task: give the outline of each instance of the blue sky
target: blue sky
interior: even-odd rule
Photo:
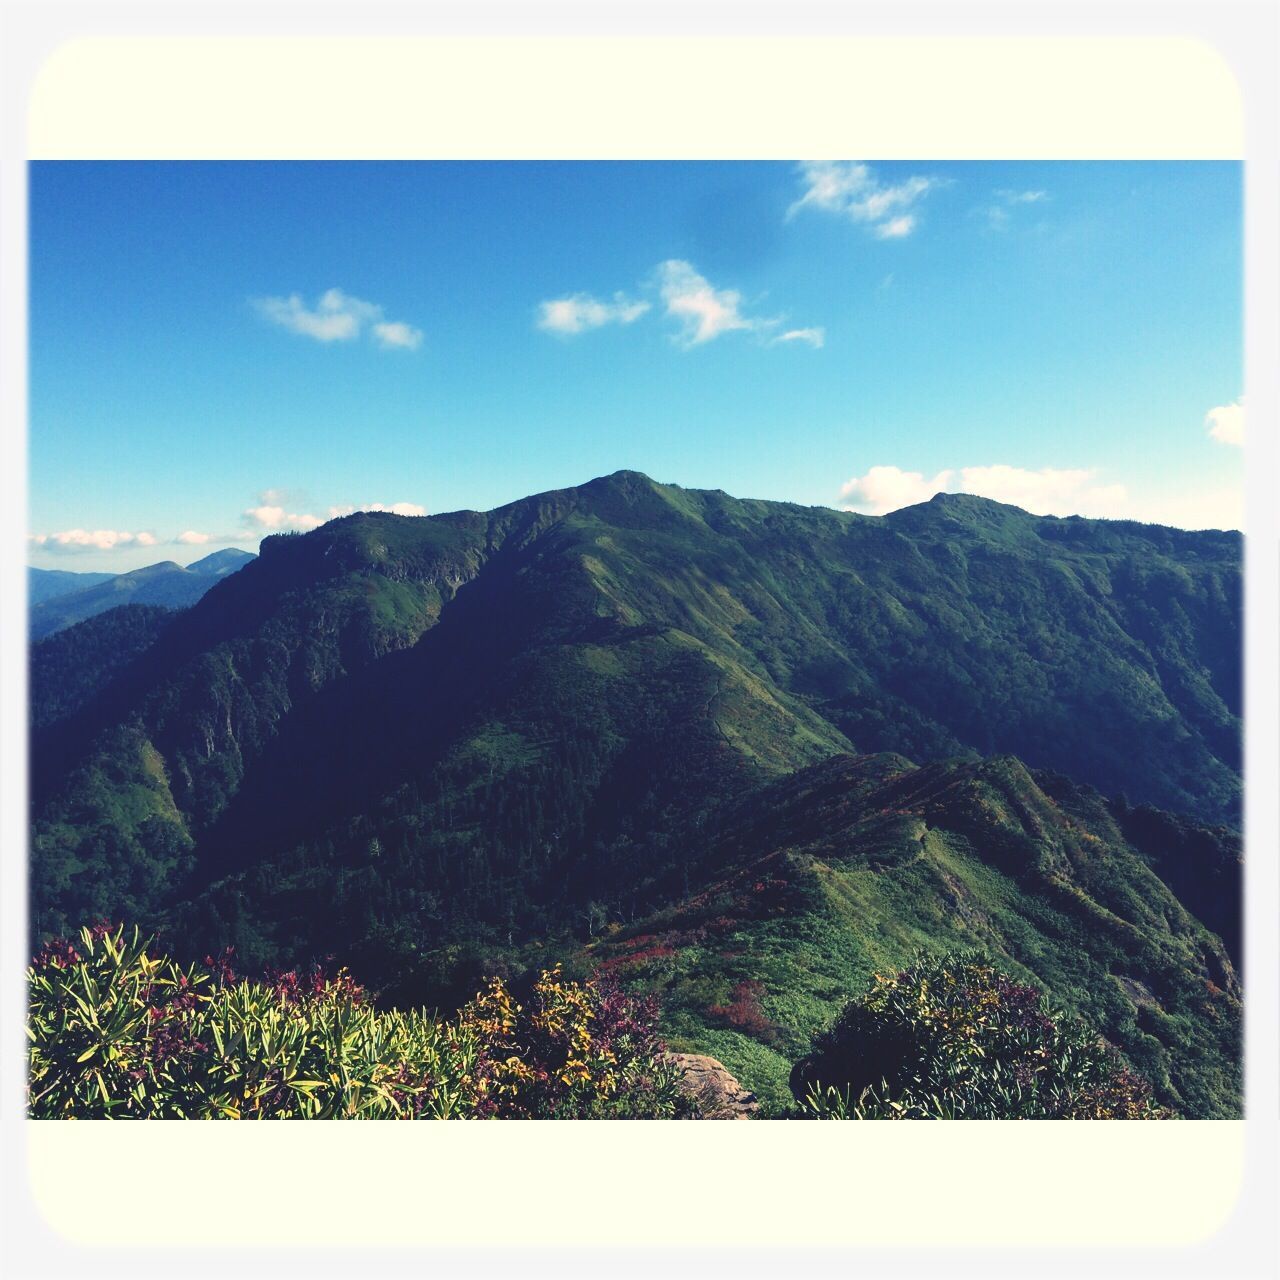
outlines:
[[[1231,163],[841,162],[469,164],[35,163],[31,173],[30,563],[46,567],[121,570],[167,558],[184,563],[229,544],[254,549],[262,534],[375,504],[411,512],[484,508],[628,467],[683,485],[879,513],[946,489],[976,491],[1035,510],[1145,519],[1191,527],[1237,527],[1242,516],[1242,169]]]

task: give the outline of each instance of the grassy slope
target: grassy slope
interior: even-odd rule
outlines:
[[[662,992],[672,1045],[719,1056],[775,1110],[789,1103],[789,1067],[845,999],[862,991],[874,972],[895,970],[918,950],[976,946],[1001,958],[1004,967],[1045,989],[1056,1003],[1087,1016],[1151,1078],[1164,1099],[1191,1115],[1238,1115],[1239,983],[1221,942],[1187,912],[1101,810],[1088,827],[1048,797],[1014,759],[915,768],[898,758],[840,759],[808,770],[748,804],[717,855],[733,866],[752,848],[757,856],[675,909],[612,933],[589,948],[589,957],[638,987]],[[760,984],[743,1001],[741,983]]]

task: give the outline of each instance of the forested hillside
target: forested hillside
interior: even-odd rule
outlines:
[[[111,682],[128,665],[149,649],[174,615],[173,610],[159,606],[124,604],[49,636],[31,647],[29,669],[29,716],[32,729],[37,732],[75,712]]]

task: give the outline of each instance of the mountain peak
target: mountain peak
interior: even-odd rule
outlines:
[[[118,575],[119,579],[140,580],[156,577],[171,573],[184,573],[184,569],[174,561],[168,560],[149,565]]]
[[[978,495],[959,492],[940,490],[927,500],[927,504],[945,505],[956,504],[963,505],[970,500],[981,502],[987,502],[993,500],[982,498]]]
[[[662,488],[653,479],[643,472],[626,469],[622,469],[594,478],[578,487],[581,492],[604,489],[625,494],[632,494]]]
[[[1041,518],[1021,508],[972,493],[938,492],[928,500],[890,512],[882,517],[890,526],[903,532],[926,533],[932,529],[961,525],[986,537],[1019,536]]]
[[[1016,512],[1023,516],[1033,514],[1013,504],[1005,503],[977,494],[962,492],[939,491],[921,505],[952,512]]]
[[[223,576],[239,569],[252,560],[256,558],[255,554],[233,547],[228,547],[210,554],[198,560],[192,562],[186,566],[187,572],[217,576]]]

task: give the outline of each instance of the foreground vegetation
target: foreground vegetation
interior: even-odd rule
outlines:
[[[601,982],[567,983],[556,968],[542,973],[523,1002],[496,978],[453,1018],[373,1008],[362,988],[345,972],[282,973],[259,982],[236,978],[225,958],[187,967],[152,952],[138,930],[83,928],[76,943],[47,943],[29,969],[29,1112],[33,1118],[181,1118],[420,1119],[477,1118],[672,1118],[688,1110],[654,1029],[653,1006]]]
[[[508,983],[495,977],[452,1017],[377,1008],[347,972],[276,973],[259,982],[236,977],[226,956],[187,967],[154,952],[139,932],[100,925],[43,946],[30,967],[28,1110],[34,1119],[204,1119],[697,1118],[697,1107],[680,1089],[679,1073],[657,1034],[657,1003],[628,994],[606,977],[569,982],[557,967],[540,973],[520,1000]],[[850,1002],[791,1071],[797,1104],[777,1113],[793,1118],[861,1119],[1161,1118],[1171,1113],[1154,1102],[1150,1086],[1082,1023],[1051,1011],[1038,991],[1015,982],[973,954],[919,958],[897,975],[878,975],[861,998]]]
[[[1099,1036],[1077,1020],[1051,1011],[1040,993],[1001,974],[975,954],[921,958],[897,975],[878,975],[864,997],[849,1004],[833,1026],[816,1038],[813,1052],[796,1064],[790,1083],[809,1114],[822,1119],[1154,1119],[1172,1115],[1153,1100],[1149,1083],[1125,1066]]]

